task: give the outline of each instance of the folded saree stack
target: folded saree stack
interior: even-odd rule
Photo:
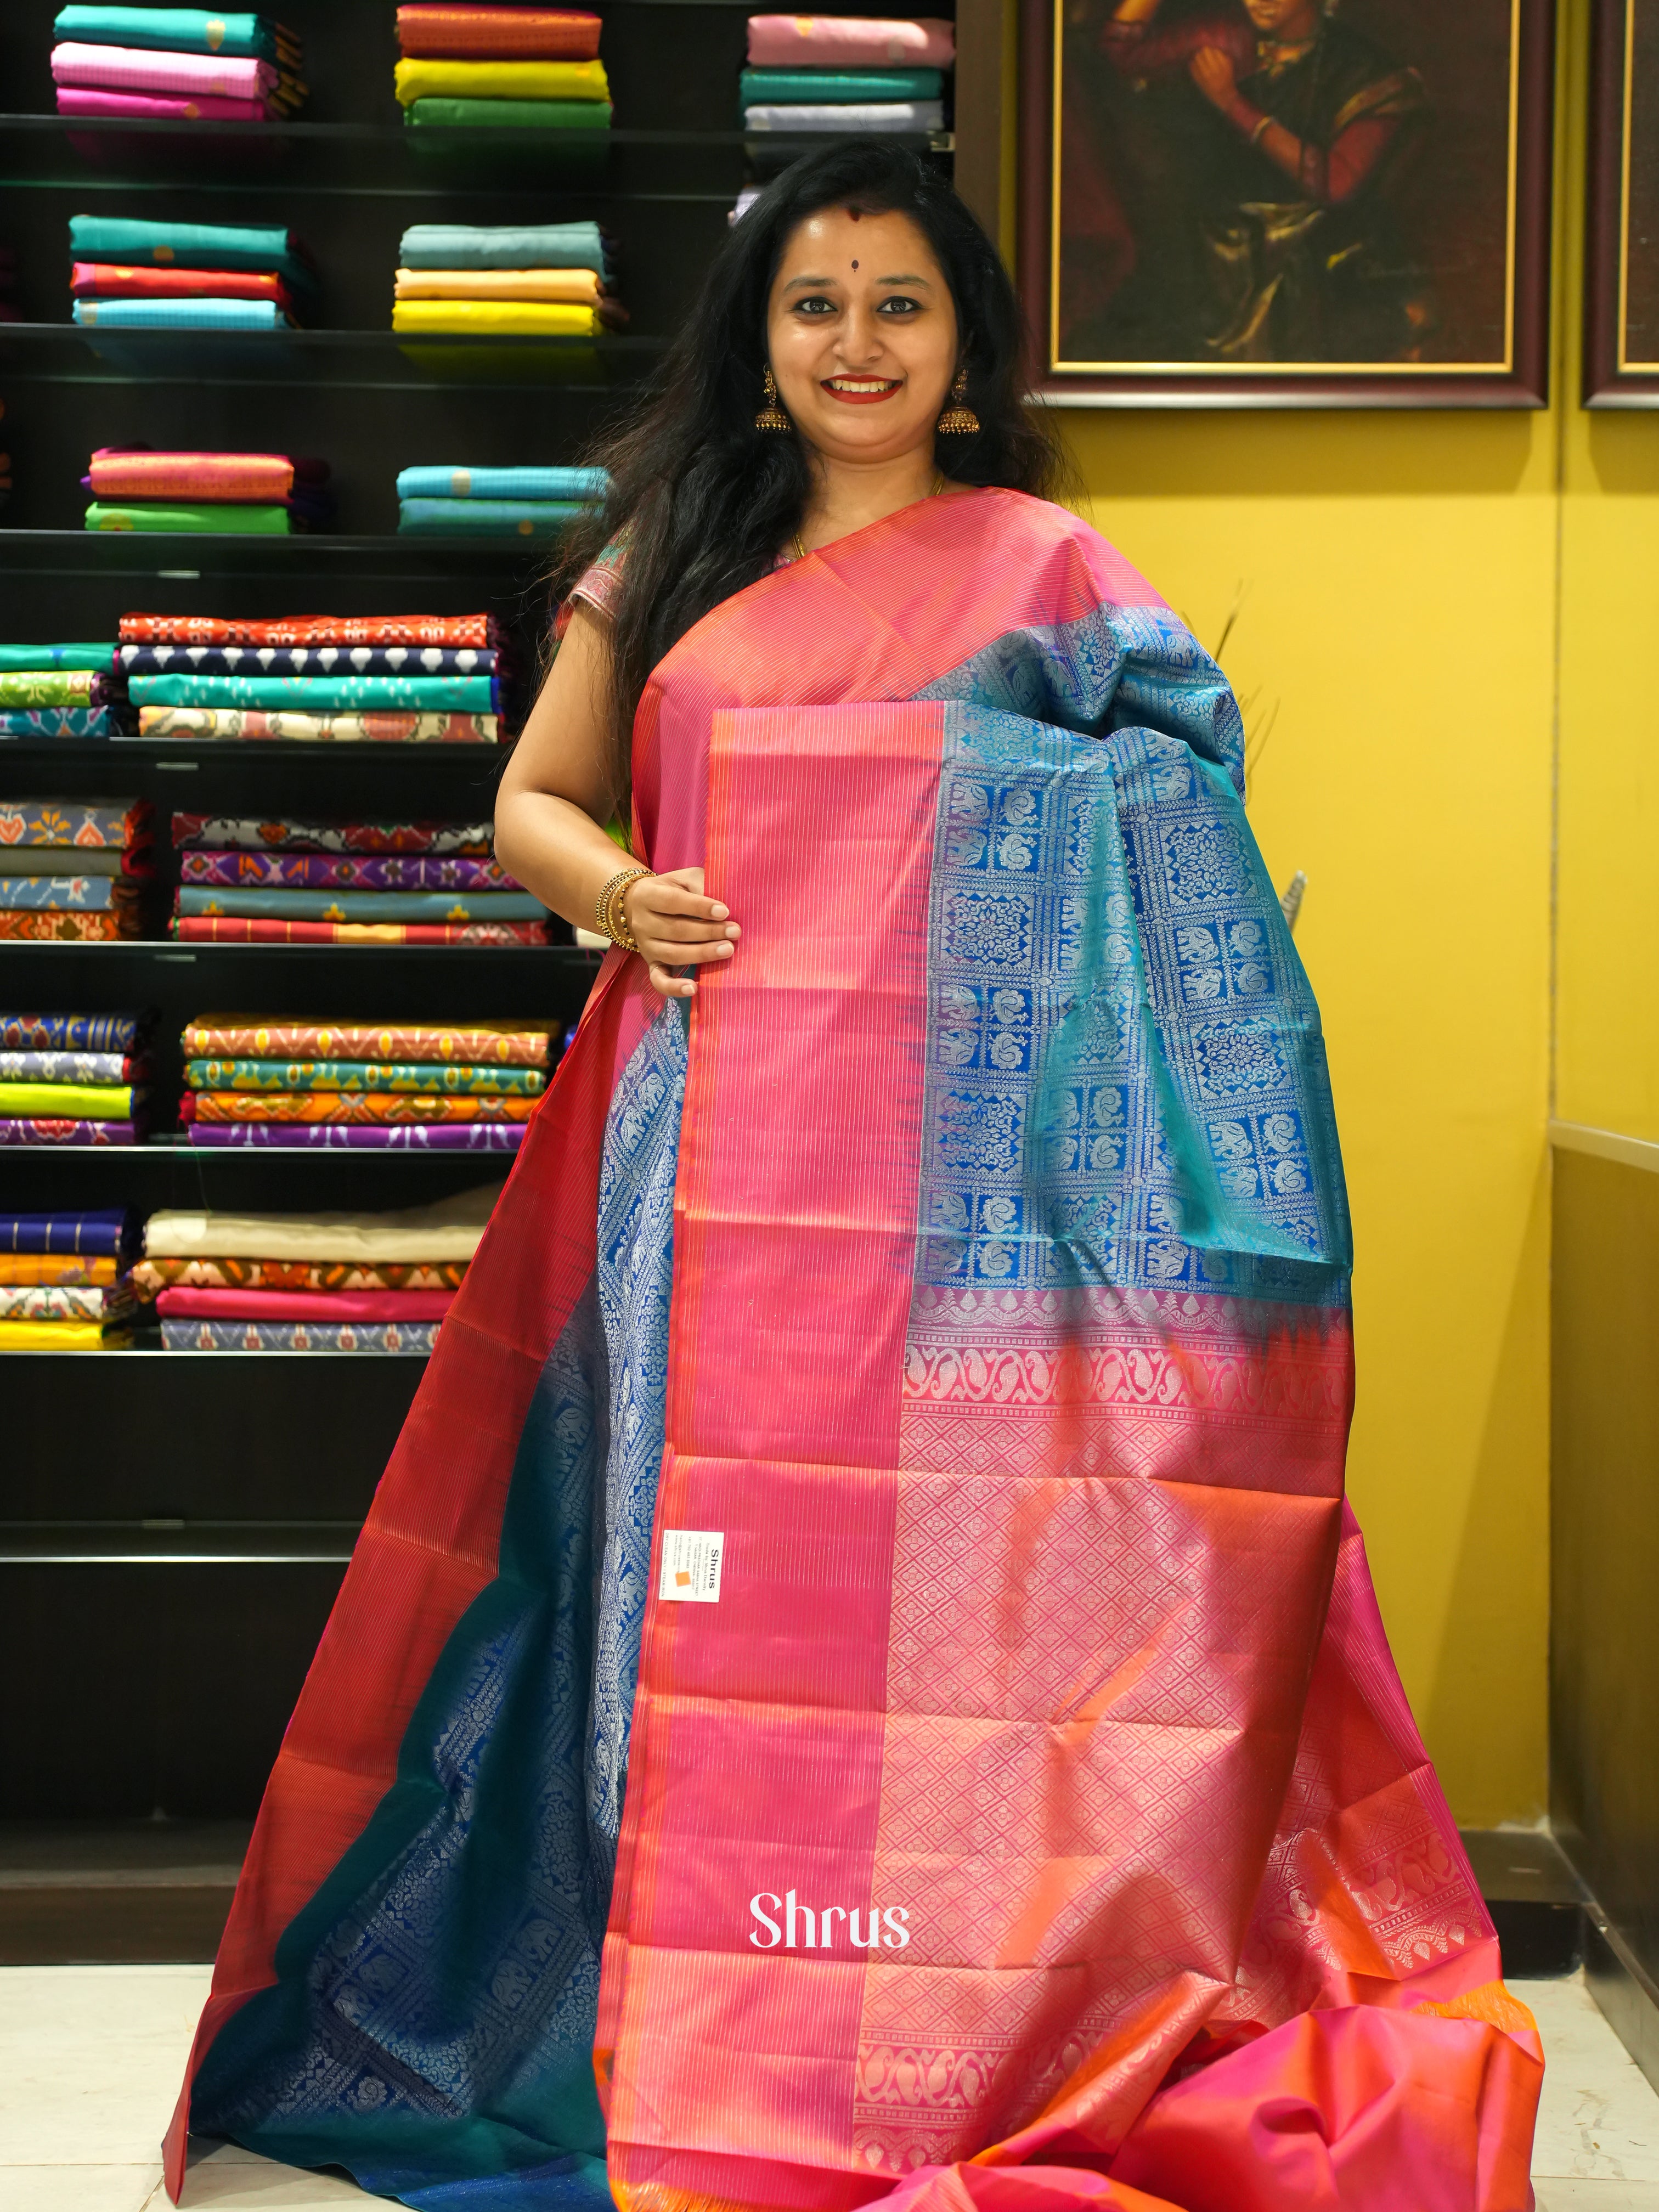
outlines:
[[[605,498],[609,479],[604,469],[532,466],[494,468],[433,465],[407,468],[398,474],[399,532],[404,534],[459,534],[538,538],[555,537],[581,515],[586,507]]]
[[[545,944],[550,939],[546,912],[541,902],[496,867],[489,823],[247,819],[175,813],[172,826],[181,876],[170,933],[181,940],[242,943],[503,945]]]
[[[143,1132],[146,1109],[146,1017],[131,1013],[0,1012],[0,1146],[131,1145]]]
[[[753,131],[902,133],[937,131],[944,126],[944,71],[954,63],[954,27],[941,19],[872,19],[819,15],[755,15],[748,20],[748,64],[740,82],[744,129]]]
[[[109,736],[125,699],[125,688],[115,672],[115,647],[101,641],[73,641],[40,645],[0,644],[0,738],[101,738]]]
[[[516,1152],[560,1049],[560,1024],[529,1022],[380,1023],[205,1013],[186,1025],[182,1040],[186,1090],[181,1114],[192,1142],[219,1146]],[[406,859],[383,865],[433,873],[495,864]]]
[[[94,453],[82,488],[91,495],[83,525],[89,531],[231,535],[283,535],[325,528],[332,520],[334,509],[327,463],[276,454],[150,451],[146,448],[112,448]]]
[[[0,939],[108,940],[140,936],[145,901],[152,875],[153,810],[139,799],[25,799],[0,801]]]
[[[73,319],[81,327],[121,330],[156,329],[277,332],[299,325],[299,301],[307,295],[314,278],[305,249],[287,228],[176,223],[82,215],[70,219]]]
[[[301,108],[307,95],[300,42],[285,27],[256,13],[222,15],[186,9],[72,4],[58,11],[51,63],[59,113],[87,118],[255,123],[289,119]]]
[[[150,738],[494,744],[502,736],[501,691],[509,677],[498,628],[490,616],[314,616],[253,621],[135,614],[122,618],[117,660],[137,710],[139,733]]]
[[[141,1304],[129,1271],[141,1231],[139,1216],[131,1209],[0,1215],[0,1351],[92,1351],[125,1348],[131,1340],[131,1328]],[[0,1016],[0,1034],[9,1038],[19,1017]]]
[[[396,25],[403,58],[395,70],[394,89],[409,125],[419,129],[507,128],[590,133],[607,130],[612,116],[606,72],[599,55],[601,18],[586,11],[534,7],[422,3],[399,7]]]
[[[392,313],[394,332],[591,337],[627,319],[615,295],[610,244],[595,222],[578,222],[561,224],[482,228],[447,224],[416,225],[405,231],[400,242]]]
[[[134,1271],[136,1283],[157,1301],[165,1350],[429,1353],[441,1323],[472,1258],[501,1187],[495,1183],[421,1208],[384,1213],[236,1214],[162,1210],[146,1224],[143,1257]]]

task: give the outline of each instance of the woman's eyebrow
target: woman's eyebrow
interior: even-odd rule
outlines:
[[[786,291],[800,288],[823,288],[834,285],[837,280],[831,276],[808,275],[788,280],[785,287]]]
[[[902,274],[886,276],[872,280],[878,283],[889,285],[902,284],[931,289],[930,281],[920,274]]]

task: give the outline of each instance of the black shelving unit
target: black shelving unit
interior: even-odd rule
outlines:
[[[295,125],[96,124],[56,116],[49,65],[52,0],[0,9],[2,240],[18,250],[21,324],[0,325],[0,394],[17,489],[0,518],[0,636],[31,641],[115,635],[123,613],[495,612],[532,668],[547,617],[547,546],[397,535],[396,473],[403,465],[568,461],[653,364],[688,306],[756,153],[770,167],[790,143],[747,142],[736,124],[749,0],[605,0],[602,44],[618,126],[591,146],[565,132],[420,134],[405,129],[392,91],[396,49],[392,0],[284,0],[280,13],[303,37],[311,101]],[[3,1364],[12,1417],[0,1519],[0,1656],[15,1725],[0,1780],[0,1819],[249,1816],[363,1515],[424,1367],[418,1358],[170,1353],[143,1348],[99,1355],[10,1354]],[[143,1146],[0,1150],[0,1203],[15,1206],[392,1207],[423,1202],[505,1175],[512,1155],[196,1149],[172,1128],[183,1022],[204,1010],[380,1018],[574,1018],[598,964],[578,948],[220,947],[144,942],[0,945],[0,1001],[40,1010],[156,1009],[158,1133]],[[494,748],[124,742],[0,743],[0,796],[145,796],[157,809],[160,913],[171,900],[171,811],[489,818],[501,757]],[[284,336],[82,331],[69,320],[67,221],[76,212],[290,227],[311,246],[319,273],[305,331]],[[594,341],[395,337],[389,327],[398,239],[410,222],[520,223],[596,219],[618,239],[627,331]],[[336,532],[283,539],[87,533],[79,481],[94,447],[141,442],[161,447],[292,451],[329,459],[340,505]],[[976,51],[998,55],[987,9]],[[950,133],[912,142],[947,154]]]

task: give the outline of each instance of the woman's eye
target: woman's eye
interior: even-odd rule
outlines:
[[[795,311],[803,315],[820,316],[826,313],[833,315],[836,312],[835,304],[826,295],[807,295],[795,302]]]
[[[878,313],[899,316],[907,316],[920,311],[921,303],[914,298],[904,295],[889,295],[881,304]]]

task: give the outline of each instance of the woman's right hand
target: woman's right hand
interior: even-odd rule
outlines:
[[[672,969],[732,958],[741,930],[724,903],[703,896],[704,872],[699,866],[637,878],[625,888],[622,901],[624,918],[648,967],[650,984],[665,998],[692,998],[696,992],[695,979],[673,975]]]

